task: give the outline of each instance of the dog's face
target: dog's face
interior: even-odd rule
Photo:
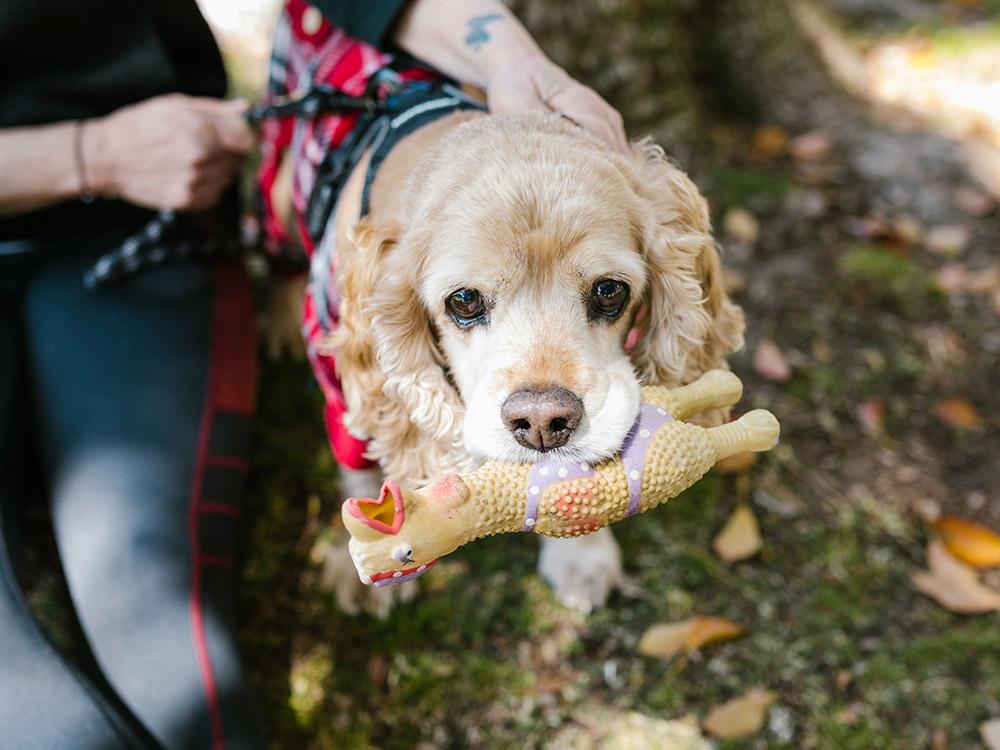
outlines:
[[[595,461],[616,453],[635,417],[639,403],[639,381],[625,346],[637,307],[646,290],[647,269],[641,253],[636,201],[623,177],[611,164],[587,163],[578,179],[539,172],[505,180],[507,196],[466,191],[442,214],[419,283],[419,297],[431,318],[451,376],[464,402],[463,436],[466,448],[477,458],[531,463],[550,451],[583,461]],[[540,179],[550,182],[548,191],[531,191],[530,184]],[[490,175],[481,175],[479,184],[494,183]]]
[[[742,316],[723,291],[705,203],[693,184],[652,145],[638,145],[629,156],[618,155],[556,116],[488,116],[457,126],[409,176],[396,226],[367,224],[357,231],[358,262],[349,262],[340,280],[345,292],[338,358],[353,429],[367,436],[390,470],[405,476],[469,467],[468,458],[531,462],[550,452],[588,463],[616,453],[638,413],[640,381],[674,386],[722,364],[722,357],[741,343]],[[634,329],[639,335],[632,352],[626,350]]]

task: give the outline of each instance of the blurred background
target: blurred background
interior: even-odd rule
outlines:
[[[783,423],[782,445],[763,458],[734,460],[664,507],[617,526],[632,587],[589,617],[559,607],[534,571],[536,540],[522,535],[476,542],[441,562],[423,578],[423,593],[382,620],[341,615],[319,583],[318,553],[338,515],[336,473],[323,432],[319,397],[304,363],[276,363],[265,367],[252,484],[241,544],[243,645],[269,734],[277,748],[900,748],[1000,748],[1000,570],[1000,492],[1000,415],[994,390],[1000,371],[1000,4],[997,0],[578,0],[572,3],[516,0],[511,5],[554,59],[622,110],[632,138],[651,134],[697,182],[710,200],[731,291],[747,313],[747,347],[731,361],[748,388],[741,408],[768,407]],[[200,0],[224,51],[236,93],[254,101],[261,93],[277,4],[274,0]],[[32,595],[57,638],[71,647],[73,634],[60,625],[61,587],[42,572]]]

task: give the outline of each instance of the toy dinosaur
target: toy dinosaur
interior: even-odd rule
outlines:
[[[418,577],[441,557],[478,538],[521,530],[560,537],[580,536],[661,504],[689,487],[723,458],[746,451],[765,451],[777,444],[779,424],[770,412],[756,409],[729,423],[708,429],[680,420],[707,409],[729,406],[739,401],[743,385],[733,373],[713,369],[691,384],[676,388],[644,386],[639,414],[617,455],[594,466],[560,457],[547,458],[532,464],[509,464],[493,461],[464,476],[450,475],[418,490],[402,489],[391,479],[383,484],[379,499],[351,498],[344,503],[341,516],[352,538],[348,546],[362,581],[381,587]]]

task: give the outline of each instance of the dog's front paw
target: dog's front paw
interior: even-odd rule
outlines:
[[[392,586],[378,587],[362,584],[348,550],[348,535],[341,529],[333,533],[333,538],[323,542],[314,549],[314,560],[322,565],[319,584],[322,589],[333,593],[338,608],[350,616],[364,612],[385,620],[395,603],[410,601],[417,593],[417,581],[412,581]]]
[[[625,584],[620,549],[610,530],[604,528],[592,534],[571,539],[543,537],[538,566],[539,573],[552,585],[556,598],[566,606],[587,614],[595,608],[604,605],[611,592]]]

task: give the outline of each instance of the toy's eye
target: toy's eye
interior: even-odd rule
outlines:
[[[605,278],[597,281],[593,284],[588,304],[588,315],[593,320],[603,318],[612,320],[618,318],[624,310],[628,302],[630,293],[629,286],[625,283],[615,279]]]
[[[478,290],[463,288],[449,295],[445,302],[446,309],[457,325],[464,328],[480,322],[485,322],[486,306],[481,294]]]
[[[413,563],[412,554],[413,550],[411,545],[405,543],[398,545],[392,550],[392,558],[401,563]]]

